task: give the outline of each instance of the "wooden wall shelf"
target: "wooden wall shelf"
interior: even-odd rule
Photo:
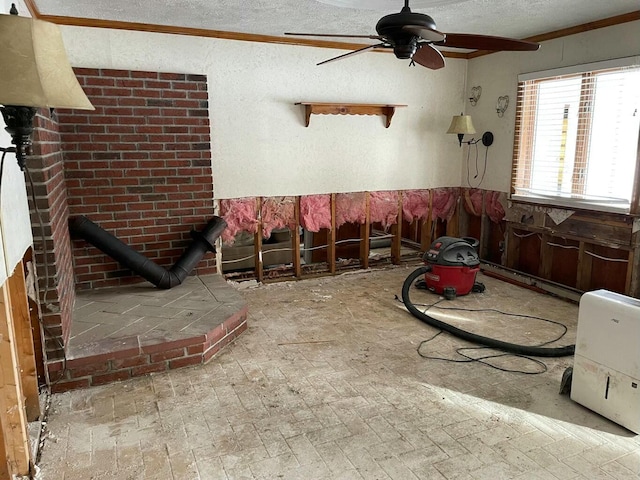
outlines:
[[[299,102],[294,105],[303,105],[305,108],[305,126],[309,127],[310,117],[313,114],[346,115],[378,115],[386,117],[385,128],[389,127],[396,108],[401,107],[405,107],[408,105],[390,104],[363,104],[341,103]]]

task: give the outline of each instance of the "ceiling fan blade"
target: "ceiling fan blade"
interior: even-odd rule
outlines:
[[[344,34],[346,35],[338,34],[328,34],[306,33],[297,33],[285,32],[284,35],[295,36],[310,36],[321,37],[344,38],[358,38],[380,40],[384,39],[380,36],[376,35],[352,35]]]
[[[421,45],[412,58],[413,61],[427,68],[435,70],[443,68],[445,65],[445,61],[442,53],[430,44],[426,43]]]
[[[386,45],[382,43],[380,44],[370,45],[347,53],[342,55],[325,60],[317,64],[319,66],[328,63],[346,58],[352,56],[377,48],[383,47]]]
[[[430,42],[439,42],[445,40],[446,35],[443,33],[436,30],[421,26],[415,25],[403,25],[402,29],[411,33],[418,36],[423,39]]]
[[[481,50],[504,51],[533,51],[538,50],[540,46],[538,43],[509,38],[483,35],[467,34],[447,33],[444,40],[435,42],[436,45],[447,47],[461,48]]]

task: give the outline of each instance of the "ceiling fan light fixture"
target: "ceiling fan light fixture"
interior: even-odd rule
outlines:
[[[414,40],[406,44],[398,44],[394,45],[393,50],[396,58],[401,59],[411,59],[415,53],[417,49],[417,42]]]

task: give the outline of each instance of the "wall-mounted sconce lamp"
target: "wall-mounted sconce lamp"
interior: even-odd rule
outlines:
[[[499,96],[497,102],[496,109],[498,117],[502,118],[509,105],[509,96]]]
[[[469,100],[472,106],[476,106],[477,103],[482,93],[482,87],[480,86],[476,86],[471,88],[471,95],[469,98]]]
[[[33,121],[37,107],[57,108],[94,109],[77,80],[67,58],[60,32],[57,26],[51,23],[19,16],[16,7],[13,3],[9,15],[0,14],[0,72],[0,110],[6,124],[6,130],[12,137],[12,143],[20,169],[24,170],[26,157],[30,152]]]
[[[492,145],[494,138],[492,132],[485,132],[480,139],[473,139],[463,142],[463,138],[465,134],[475,134],[476,132],[475,128],[473,125],[472,120],[470,115],[464,115],[462,114],[458,116],[453,116],[451,123],[447,132],[449,134],[457,134],[460,146],[464,143],[471,145],[476,144],[481,141],[483,145],[487,147]]]

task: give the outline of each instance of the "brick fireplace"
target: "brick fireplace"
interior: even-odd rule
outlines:
[[[82,214],[165,269],[172,266],[191,242],[190,230],[200,230],[214,214],[207,84],[206,75],[80,68],[75,70],[78,80],[95,107],[95,111],[40,111],[36,118],[33,155],[29,161],[42,227],[31,200],[32,222],[40,288],[40,301],[45,332],[48,369],[58,388],[91,385],[92,361],[81,361],[85,381],[77,383],[78,371],[71,373],[70,366],[78,363],[78,358],[70,358],[69,353],[82,336],[73,325],[73,309],[78,292],[137,284],[144,280],[86,242],[69,238],[68,219]],[[200,276],[216,273],[215,256],[209,253],[199,263],[193,273]],[[96,374],[105,375],[112,366],[122,365],[122,352],[118,353],[120,363],[104,363],[105,346],[98,347],[101,357],[95,368]],[[217,325],[225,325],[224,317],[210,329],[204,328],[202,345],[221,333]],[[237,335],[238,319],[234,311],[230,331]],[[114,378],[128,377],[144,370],[129,370],[124,375],[121,370]],[[145,345],[145,353],[157,347]],[[180,365],[176,358],[172,358],[173,365]],[[43,248],[41,230],[46,240]],[[81,355],[90,355],[86,348]],[[239,320],[245,322],[246,312]],[[190,345],[192,351],[201,347]]]

